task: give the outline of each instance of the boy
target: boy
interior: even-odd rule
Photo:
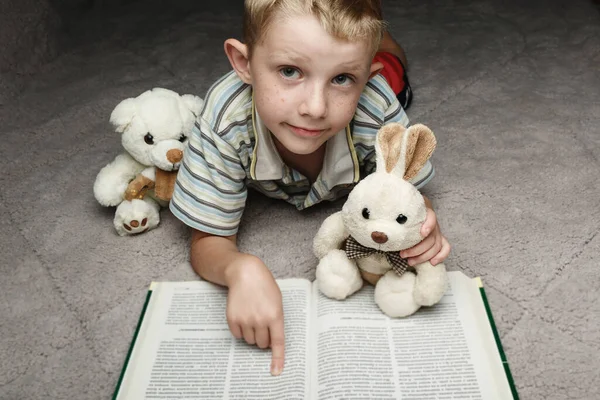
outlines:
[[[396,95],[380,73],[384,65],[373,59],[384,33],[379,0],[245,0],[244,43],[229,38],[223,45],[233,70],[213,85],[206,95],[204,108],[198,119],[184,156],[170,208],[174,215],[192,228],[191,261],[193,268],[203,279],[228,287],[227,320],[232,334],[237,338],[272,350],[271,372],[276,375],[282,372],[284,357],[283,311],[280,291],[271,273],[262,261],[253,255],[240,253],[236,245],[236,234],[244,207],[248,187],[252,187],[269,196],[285,200],[302,209],[324,200],[331,200],[347,193],[363,174],[372,172],[375,166],[374,148],[375,134],[381,125],[388,122],[409,123]],[[412,264],[428,260],[437,264],[447,257],[450,245],[441,234],[430,202],[426,200],[429,210],[422,232],[425,240],[401,254]],[[419,188],[434,174],[429,163],[412,182]]]

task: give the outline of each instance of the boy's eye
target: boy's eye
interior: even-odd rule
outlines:
[[[295,68],[291,67],[283,67],[285,68],[281,68],[280,71],[281,75],[285,77],[286,78],[294,78],[298,77],[295,75],[299,75],[299,71]]]
[[[352,79],[348,76],[344,74],[342,74],[337,76],[333,79],[333,83],[337,84],[338,85],[342,85],[342,86],[350,84],[352,81]]]

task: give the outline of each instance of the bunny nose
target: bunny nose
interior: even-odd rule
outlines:
[[[375,231],[377,232],[372,232],[371,236],[373,240],[377,243],[382,244],[387,242],[388,240],[388,239],[387,235],[381,232],[379,232]]]
[[[169,162],[174,163],[181,161],[183,154],[184,153],[180,150],[176,149],[172,149],[167,152],[167,158]]]

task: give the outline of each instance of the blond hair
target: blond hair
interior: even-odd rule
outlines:
[[[249,56],[251,56],[253,47],[263,39],[275,15],[282,17],[291,17],[301,15],[312,15],[316,17],[326,32],[339,39],[352,41],[359,40],[365,40],[370,43],[374,54],[378,47],[386,25],[382,19],[381,0],[245,0],[243,39],[248,48]]]

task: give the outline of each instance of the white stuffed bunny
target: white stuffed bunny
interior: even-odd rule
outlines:
[[[444,264],[432,266],[428,261],[414,266],[414,272],[400,256],[400,251],[414,246],[423,239],[420,234],[421,227],[426,217],[426,209],[423,197],[408,180],[415,176],[430,157],[436,145],[436,140],[431,130],[422,124],[414,125],[407,129],[400,124],[394,123],[381,127],[376,138],[376,171],[359,182],[351,192],[341,211],[329,216],[323,223],[314,240],[314,253],[320,260],[316,270],[316,277],[320,291],[329,298],[344,299],[359,290],[363,284],[363,279],[375,285],[375,301],[382,311],[390,317],[403,317],[413,314],[422,306],[432,306],[441,299],[447,289],[447,273]]]
[[[121,143],[125,150],[99,172],[94,183],[94,196],[102,206],[117,206],[113,223],[117,232],[120,236],[142,233],[157,226],[159,222],[159,210],[161,206],[166,206],[171,196],[177,171],[180,165],[185,145],[203,105],[203,99],[192,95],[181,95],[165,88],[155,88],[146,91],[135,98],[129,98],[120,102],[111,113],[110,120],[116,131],[122,134]]]

